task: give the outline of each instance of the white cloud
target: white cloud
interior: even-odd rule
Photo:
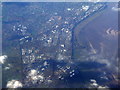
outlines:
[[[89,6],[82,6],[82,8],[85,12],[86,11],[89,9]]]
[[[112,10],[115,11],[120,11],[120,8],[114,7],[112,7]]]
[[[0,64],[4,64],[6,59],[7,59],[7,55],[2,55],[4,56],[0,56]]]
[[[7,88],[19,88],[23,87],[22,83],[20,81],[14,80],[10,80],[12,81],[8,81],[7,86]]]
[[[90,80],[91,82],[91,84],[90,84],[92,88],[109,88],[106,86],[102,86],[98,84],[96,80],[92,79]]]
[[[42,82],[44,78],[42,75],[40,75],[38,71],[34,69],[32,69],[28,74],[28,78],[34,81],[32,81],[33,83],[39,80]]]

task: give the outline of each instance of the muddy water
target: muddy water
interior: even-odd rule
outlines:
[[[110,28],[112,29],[110,30],[118,30],[118,13],[117,11],[113,11],[112,8],[112,7],[116,5],[118,3],[107,3],[108,7],[103,11],[102,12],[98,12],[99,14],[97,16],[93,15],[94,16],[90,17],[81,24],[78,25],[74,30],[75,30],[75,34],[77,42],[77,43],[76,47],[77,45],[79,48],[80,44],[81,44],[86,47],[92,49],[89,44],[89,42],[91,43],[93,47],[96,51],[96,52],[100,54],[101,52],[105,57],[109,58],[113,58],[113,55],[115,58],[117,51],[117,36],[107,35],[106,31]],[[76,53],[81,52],[78,50],[77,52],[73,52]],[[91,21],[90,18],[93,18]]]

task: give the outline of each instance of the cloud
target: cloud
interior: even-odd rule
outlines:
[[[41,83],[43,81],[44,77],[41,75],[40,75],[38,71],[34,69],[30,70],[30,72],[28,74],[28,78],[31,79],[31,80],[33,83],[38,81],[38,79]]]
[[[4,64],[6,59],[7,59],[7,55],[2,55],[4,56],[0,56],[0,64]]]
[[[96,80],[92,79],[89,81],[91,82],[90,86],[94,88],[108,88],[108,86],[102,86],[98,84]]]
[[[120,11],[120,8],[114,7],[112,7],[112,10],[115,11]]]
[[[22,83],[20,81],[14,80],[10,80],[12,81],[8,81],[7,86],[7,88],[19,88],[23,87]]]

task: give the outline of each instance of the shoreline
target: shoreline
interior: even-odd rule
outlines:
[[[107,5],[104,6],[104,7],[100,8],[100,10],[98,10],[92,13],[92,14],[86,17],[87,17],[80,21],[80,22],[78,22],[76,25],[74,25],[73,29],[72,29],[72,40],[71,39],[72,47],[71,48],[72,48],[72,55],[71,56],[73,57],[71,59],[74,59],[74,45],[75,45],[74,43],[76,42],[78,43],[76,40],[77,40],[78,37],[79,35],[78,35],[81,30],[85,25],[87,25],[91,20],[94,20],[97,17],[102,14],[101,13],[106,10],[107,7]],[[79,27],[79,30],[78,30]],[[88,22],[86,23],[86,22]],[[105,3],[106,4],[106,3]]]

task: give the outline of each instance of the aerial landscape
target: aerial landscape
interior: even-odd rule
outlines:
[[[3,2],[1,6],[2,6],[2,56],[0,56],[0,64],[2,64],[2,87],[5,88],[115,88],[119,87],[119,76],[118,69],[119,71],[118,62],[118,12],[116,8],[118,8],[118,3],[112,2],[52,2]]]

